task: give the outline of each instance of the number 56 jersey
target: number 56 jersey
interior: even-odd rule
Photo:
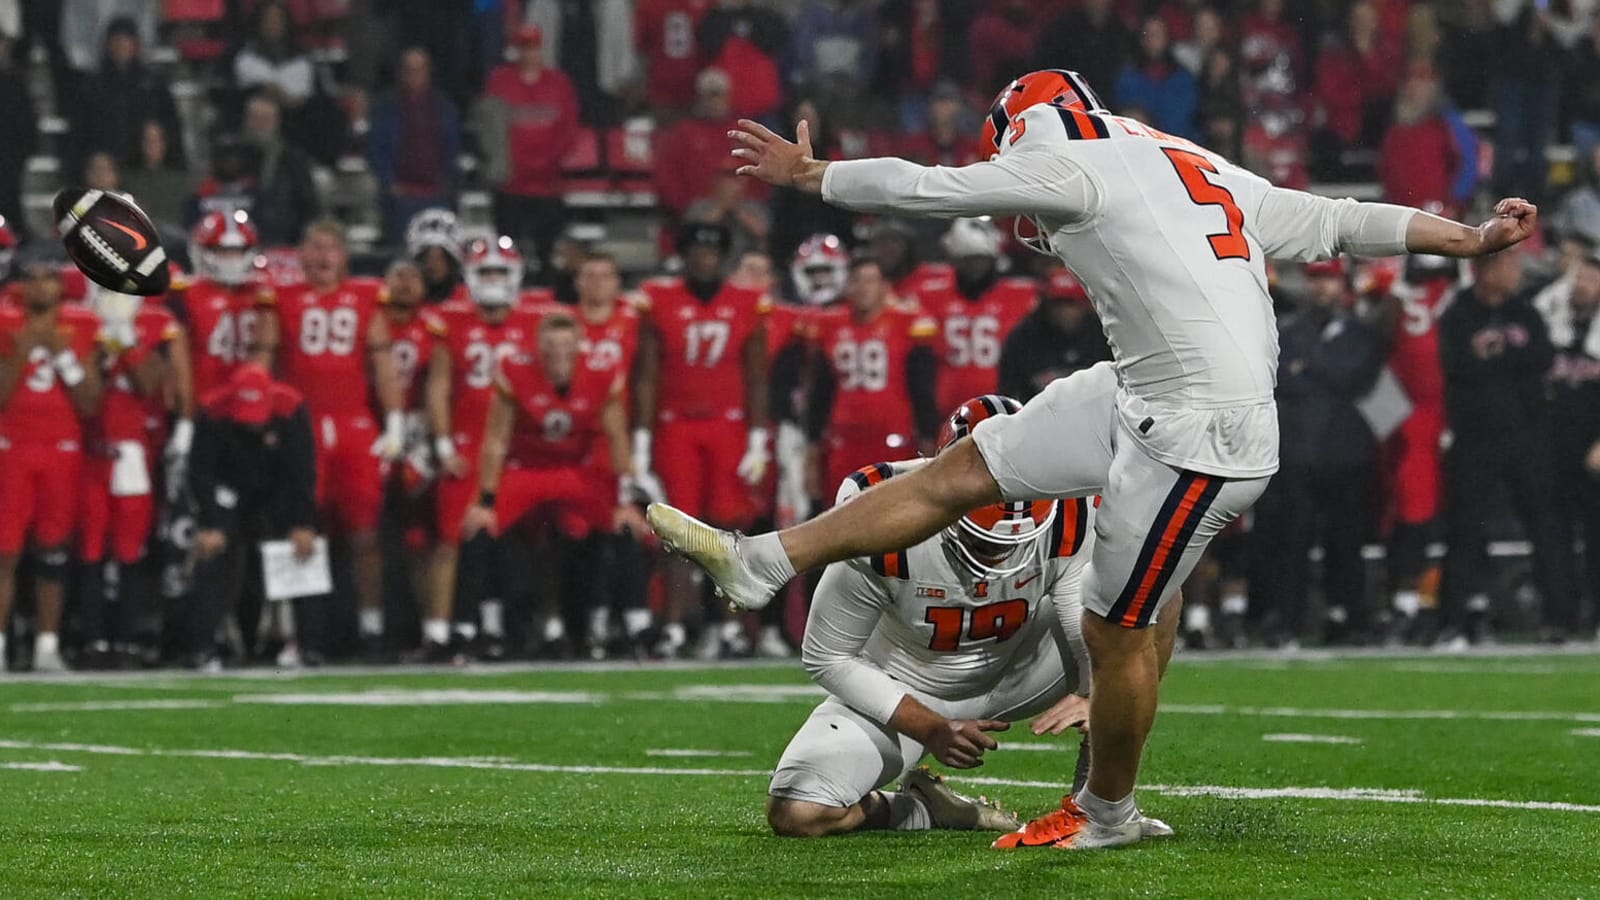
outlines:
[[[941,701],[957,702],[987,697],[1007,687],[1034,683],[1021,669],[1049,667],[1059,675],[1064,660],[1069,680],[1083,676],[1072,671],[1073,661],[1085,659],[1076,627],[1063,634],[1063,619],[1076,619],[1093,526],[1093,499],[1056,500],[1055,521],[1033,542],[1014,551],[1027,557],[1022,567],[1003,576],[980,577],[961,564],[939,534],[906,550],[830,565],[817,589],[804,641],[803,660],[814,676],[827,669],[834,677],[818,677],[820,683],[843,702],[876,721],[886,723],[908,689]],[[840,503],[906,466],[880,463],[856,471],[839,489]],[[1030,697],[992,698],[983,708],[1007,710]]]

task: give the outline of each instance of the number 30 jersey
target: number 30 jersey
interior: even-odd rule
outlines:
[[[452,436],[458,445],[476,447],[482,439],[493,395],[493,390],[502,362],[516,357],[535,353],[541,316],[537,308],[521,306],[511,307],[503,321],[494,324],[485,318],[481,309],[470,301],[452,301],[441,306],[438,313],[445,329],[440,345],[450,357],[451,375],[450,405]]]
[[[909,688],[942,700],[964,700],[991,692],[1011,668],[1036,658],[1042,646],[1065,655],[1069,673],[1075,658],[1086,662],[1076,624],[1081,608],[1081,582],[1092,542],[1094,501],[1087,498],[1058,501],[1054,523],[1036,541],[1015,551],[1029,557],[1025,566],[1002,577],[980,578],[960,563],[938,535],[905,550],[831,565],[825,572],[815,595],[805,634],[803,661],[813,674],[826,663],[833,674],[823,686],[847,705],[884,723]],[[849,477],[838,490],[840,504],[916,462],[866,466]],[[840,666],[838,661],[854,656],[854,665]]]
[[[1008,126],[996,159],[960,168],[923,167],[890,158],[830,163],[821,188],[825,201],[859,211],[946,216],[1016,215],[1034,218],[1051,247],[1086,287],[1109,339],[1123,393],[1118,409],[1130,435],[1153,458],[1175,466],[1226,476],[1253,477],[1276,471],[1277,429],[1273,398],[1277,360],[1276,332],[1264,264],[1267,257],[1308,260],[1340,254],[1390,255],[1403,252],[1410,213],[1394,207],[1333,200],[1279,188],[1209,151],[1125,117],[1041,104],[1028,109]]]
[[[385,289],[381,281],[349,277],[334,290],[323,294],[305,283],[279,290],[275,304],[279,333],[279,365],[284,382],[302,393],[313,416],[356,417],[370,414],[367,337]]]
[[[662,421],[717,419],[741,422],[745,416],[743,349],[748,338],[761,327],[772,303],[766,294],[725,284],[709,301],[700,301],[679,278],[653,279],[641,285],[638,311],[658,332],[660,345],[660,370],[658,378],[658,416]]]

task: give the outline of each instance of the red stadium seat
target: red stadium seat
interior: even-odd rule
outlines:
[[[164,17],[168,23],[206,23],[219,22],[226,16],[226,0],[165,0]]]
[[[583,127],[576,131],[574,141],[561,163],[564,193],[570,194],[608,191],[612,187],[601,156],[601,139],[593,128]]]
[[[194,62],[204,62],[217,59],[226,52],[228,45],[217,31],[227,15],[226,0],[165,0],[163,12],[165,25],[173,26],[172,43],[182,59]]]

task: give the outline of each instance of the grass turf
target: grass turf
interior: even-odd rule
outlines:
[[[794,666],[671,669],[333,673],[301,678],[271,677],[0,681],[0,889],[3,897],[348,896],[930,896],[1350,896],[1595,897],[1600,891],[1600,811],[1438,804],[1443,800],[1600,804],[1600,737],[1581,732],[1600,729],[1600,656],[1181,660],[1173,667],[1144,771],[1141,805],[1179,830],[1177,838],[1118,852],[992,852],[983,836],[953,832],[865,834],[805,842],[768,836],[762,809],[767,771],[817,698]],[[1035,784],[968,784],[1030,814],[1056,803],[1073,766],[1072,741],[1034,738],[1019,726],[1005,740],[1052,743],[1060,752],[997,751],[975,777]],[[1216,796],[1215,787],[1374,789],[1393,799]],[[1283,733],[1359,739],[1359,743],[1291,743],[1262,740]],[[1456,718],[1400,718],[1390,712],[1454,710]],[[652,756],[650,749],[717,751],[721,756]],[[317,703],[339,693],[368,704]],[[79,771],[8,768],[53,763]]]

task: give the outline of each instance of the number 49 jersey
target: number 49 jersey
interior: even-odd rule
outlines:
[[[370,414],[367,336],[385,289],[379,280],[350,278],[326,294],[304,284],[279,290],[275,306],[278,318],[280,366],[284,381],[302,393],[311,412],[317,416],[353,417]]]
[[[171,295],[169,305],[180,320],[186,324],[193,370],[195,396],[204,396],[227,381],[237,366],[247,358],[257,333],[258,307],[270,306],[274,299],[273,288],[263,281],[231,286],[201,278]]]
[[[660,337],[660,372],[658,380],[658,414],[662,420],[709,419],[740,421],[745,417],[743,349],[748,338],[761,327],[772,303],[765,294],[725,284],[709,301],[701,301],[689,291],[682,279],[649,280],[640,287],[639,313],[652,322]]]
[[[1011,667],[1044,643],[1054,643],[1059,621],[1056,603],[1080,603],[1081,578],[1088,561],[1094,522],[1093,499],[1057,500],[1054,522],[1035,542],[1016,551],[1030,555],[1027,565],[1002,577],[979,578],[959,562],[938,535],[908,549],[834,565],[819,591],[817,603],[868,605],[878,616],[861,654],[896,681],[940,699],[957,700],[981,695],[993,689]],[[839,487],[840,503],[907,466],[880,462],[857,471]]]

